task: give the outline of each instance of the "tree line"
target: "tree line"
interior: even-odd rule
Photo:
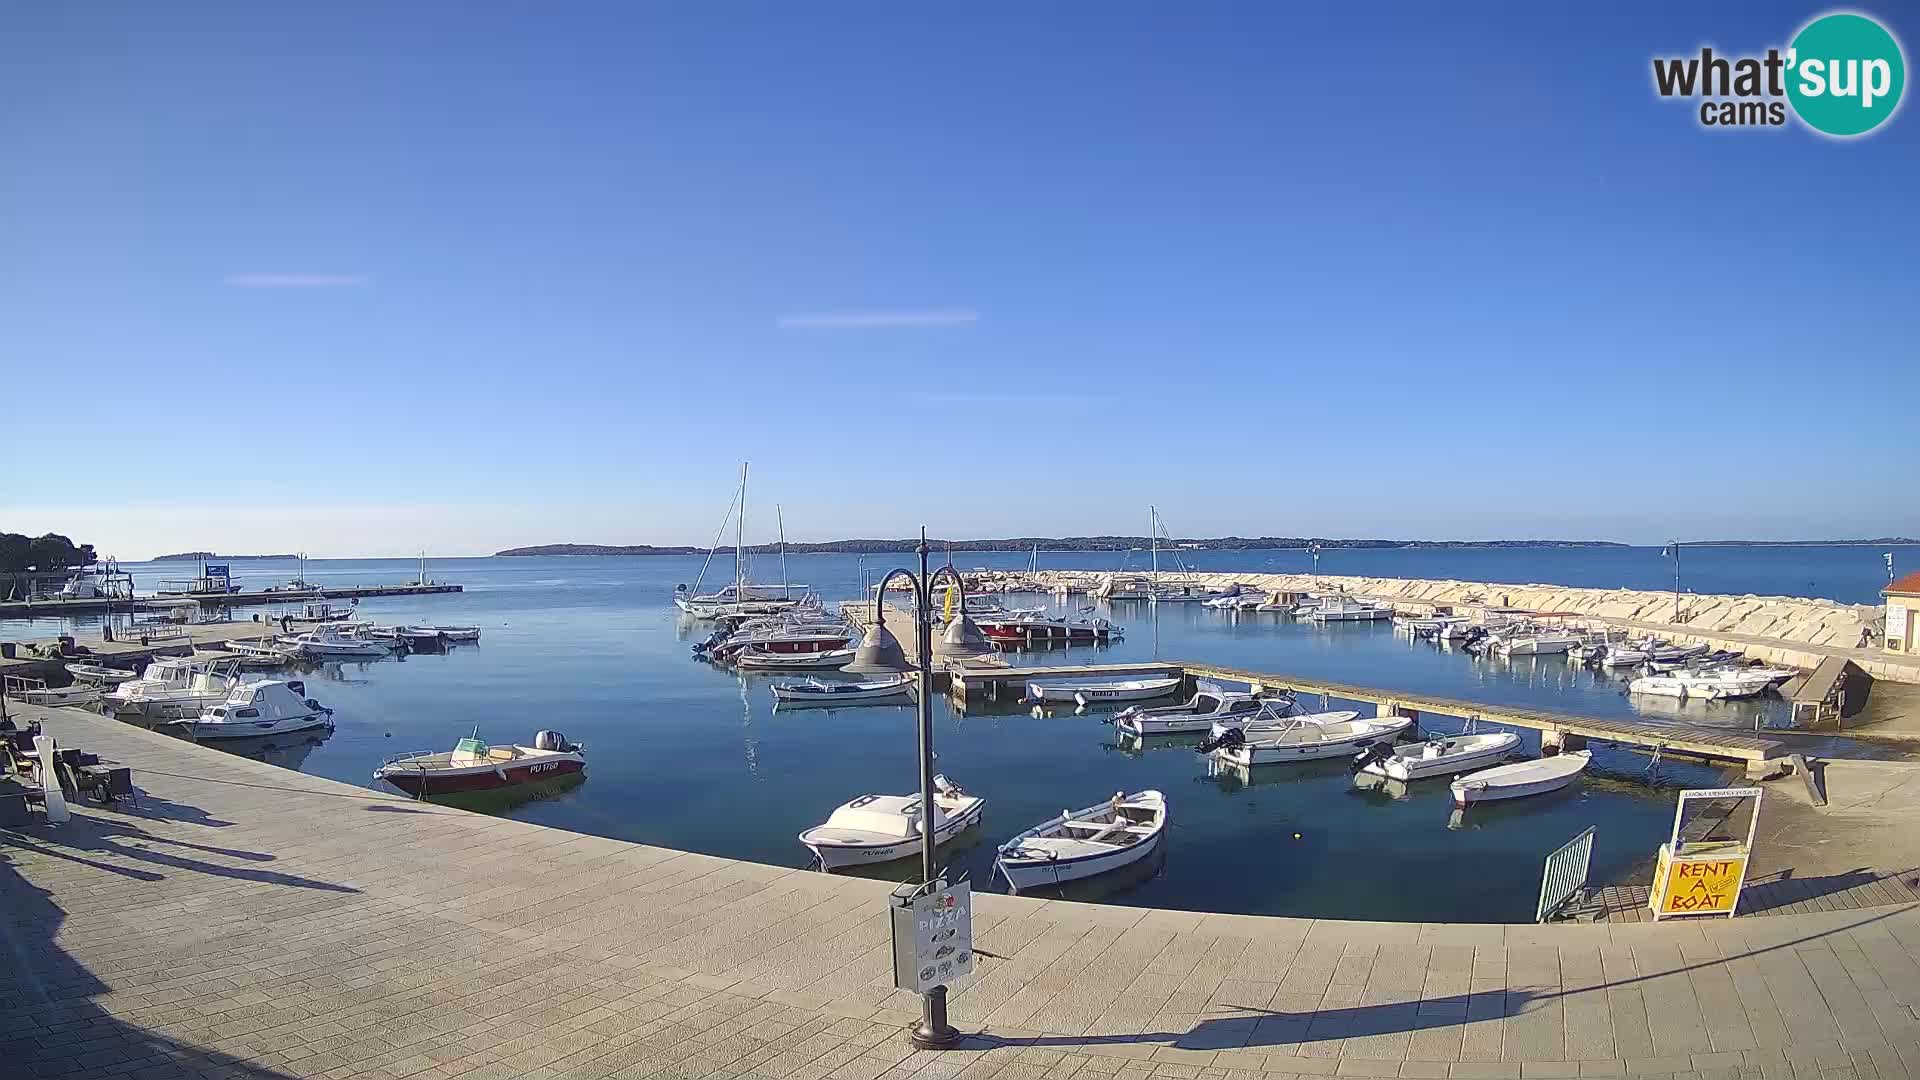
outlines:
[[[15,533],[0,531],[0,573],[17,574],[29,571],[44,573],[59,573],[92,563],[96,558],[92,544],[76,544],[67,536],[51,533],[36,538]]]

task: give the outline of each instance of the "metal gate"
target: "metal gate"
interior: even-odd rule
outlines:
[[[1535,921],[1543,923],[1571,898],[1585,888],[1589,874],[1595,827],[1590,826],[1546,858]]]

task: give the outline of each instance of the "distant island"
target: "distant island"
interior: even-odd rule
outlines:
[[[153,557],[150,561],[194,561],[217,560],[238,561],[251,560],[295,559],[299,557],[295,554],[239,555],[222,555],[211,552],[200,551],[165,554]]]
[[[1325,539],[1266,537],[1252,538],[1226,537],[1218,538],[1161,540],[1162,549],[1187,551],[1202,550],[1302,550],[1316,543],[1327,549],[1522,548],[1626,547],[1631,545],[1602,541],[1524,540],[1482,541],[1419,541],[1376,539]],[[1150,538],[1139,536],[1095,536],[1089,537],[1045,538],[1033,537],[963,540],[928,539],[929,548],[939,551],[974,551],[1011,552],[1031,550],[1036,546],[1046,551],[1092,551],[1115,552],[1149,548]],[[619,545],[564,543],[511,548],[495,552],[496,556],[682,555],[706,554],[708,548],[691,546]],[[850,539],[826,542],[785,544],[784,551],[794,554],[821,553],[864,554],[912,552],[918,544],[917,539]],[[755,544],[745,549],[752,554],[773,554],[783,550],[779,544]]]

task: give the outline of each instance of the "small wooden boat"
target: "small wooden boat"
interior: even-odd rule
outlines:
[[[1178,677],[1162,677],[1125,680],[1049,681],[1033,681],[1028,684],[1027,702],[1073,701],[1081,705],[1097,702],[1135,701],[1160,697],[1176,691],[1184,680]]]
[[[883,700],[908,696],[912,690],[913,681],[911,676],[901,675],[892,679],[863,682],[833,682],[812,678],[800,683],[775,684],[771,690],[776,701],[786,703],[837,704]]]
[[[923,817],[920,795],[865,795],[836,808],[825,823],[800,833],[798,839],[814,853],[823,869],[882,863],[920,853],[922,845]],[[934,835],[936,845],[946,843],[980,820],[986,800],[969,794],[942,776],[934,777]]]
[[[1591,751],[1564,752],[1551,757],[1493,767],[1469,774],[1453,781],[1451,789],[1455,805],[1463,807],[1480,802],[1512,799],[1551,792],[1566,787],[1579,777],[1591,762]]]
[[[433,633],[446,642],[469,642],[478,641],[481,635],[481,629],[477,626],[451,625],[419,625],[406,628],[418,634]]]
[[[999,848],[996,866],[1015,891],[1091,877],[1128,866],[1149,856],[1161,841],[1168,820],[1165,796],[1155,789],[1127,795],[1116,793],[1111,799],[1077,811],[1068,811],[1014,837]]]
[[[1301,762],[1348,756],[1378,742],[1390,743],[1414,722],[1410,717],[1384,716],[1333,722],[1313,722],[1304,717],[1293,717],[1289,727],[1252,739],[1237,730],[1227,732],[1218,745],[1211,745],[1207,752],[1226,763],[1243,767]]]
[[[97,664],[70,662],[64,665],[68,673],[78,680],[98,686],[122,683],[136,677],[136,671],[129,669],[119,669]]]
[[[1209,731],[1215,721],[1232,717],[1250,718],[1270,707],[1267,703],[1248,693],[1203,690],[1194,694],[1185,704],[1155,708],[1129,707],[1107,719],[1119,730],[1133,736],[1146,736],[1201,733]]]
[[[739,668],[751,670],[836,670],[843,667],[853,659],[856,650],[848,649],[801,653],[777,653],[751,649],[738,654],[733,661]]]
[[[1520,743],[1519,735],[1509,732],[1458,735],[1394,747],[1389,744],[1375,744],[1356,759],[1357,772],[1399,781],[1408,781],[1454,775],[1479,769],[1499,761],[1518,750]]]
[[[460,739],[452,752],[420,752],[393,757],[373,772],[374,780],[383,781],[419,799],[455,804],[483,802],[486,796],[529,797],[578,782],[585,770],[584,748],[565,739],[559,732],[539,731],[532,746],[485,744],[476,736]]]
[[[300,653],[297,647],[278,643],[270,640],[254,641],[239,639],[229,639],[220,645],[227,657],[237,661],[242,668],[280,667],[300,659]]]
[[[8,696],[19,703],[51,707],[91,705],[102,700],[103,688],[99,684],[77,682],[69,686],[52,688],[41,686],[9,690]]]

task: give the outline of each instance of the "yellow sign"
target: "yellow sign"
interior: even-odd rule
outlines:
[[[1743,883],[1747,860],[1744,854],[1729,857],[1707,858],[1670,857],[1663,848],[1661,861],[1663,873],[1657,876],[1653,910],[1662,915],[1733,914]]]

